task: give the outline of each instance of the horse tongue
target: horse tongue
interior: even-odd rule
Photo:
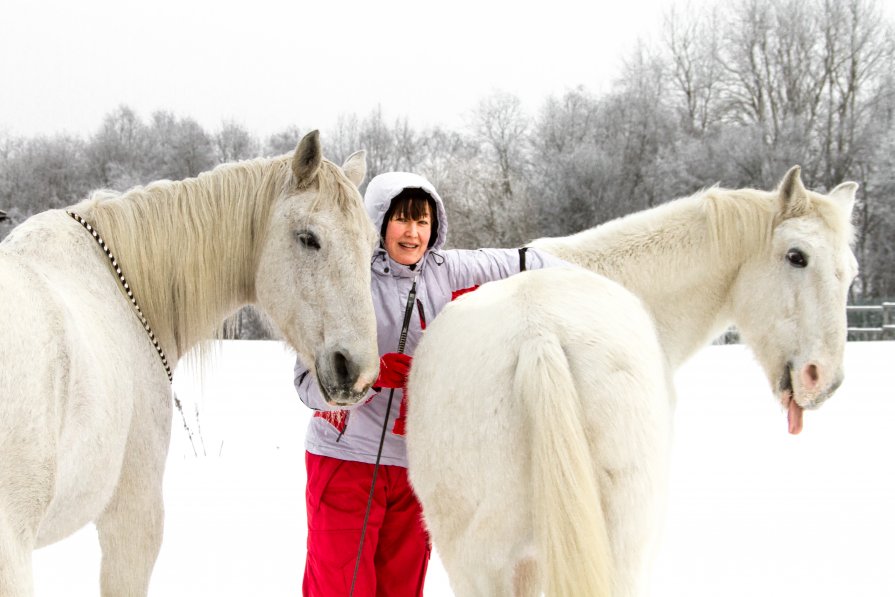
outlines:
[[[803,423],[803,408],[799,406],[794,398],[789,400],[788,413],[788,417],[789,433],[794,435],[798,434],[802,431]]]

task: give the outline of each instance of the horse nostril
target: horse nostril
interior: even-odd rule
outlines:
[[[350,367],[348,359],[345,356],[341,351],[336,351],[333,356],[333,370],[337,379],[343,384],[348,380]]]
[[[819,381],[819,375],[817,366],[812,363],[805,366],[802,371],[802,377],[803,385],[809,388],[813,388],[817,386]]]

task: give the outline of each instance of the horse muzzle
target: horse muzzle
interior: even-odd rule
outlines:
[[[797,373],[794,369],[792,362],[787,362],[777,385],[782,405],[788,412],[789,430],[790,434],[798,434],[802,430],[803,414],[804,410],[812,410],[817,408],[833,395],[841,384],[844,377],[841,370],[837,370],[831,381],[826,381],[831,378],[815,363],[809,362],[799,368]]]
[[[318,357],[315,361],[318,385],[326,402],[333,406],[351,406],[363,399],[366,395],[376,377],[376,370],[371,371],[363,366],[346,351],[334,350]],[[378,366],[378,360],[374,361]]]

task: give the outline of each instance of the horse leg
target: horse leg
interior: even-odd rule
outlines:
[[[533,558],[526,558],[517,562],[513,570],[513,597],[535,597],[539,594],[540,584],[537,561]]]
[[[49,476],[42,476],[36,471],[45,471],[49,468],[45,466],[34,466],[32,476],[18,476],[11,478],[0,470],[0,597],[30,597],[34,594],[32,564],[32,555],[36,545],[37,530],[50,500],[52,481]],[[15,488],[12,494],[5,490]],[[20,464],[28,461],[23,458]]]
[[[643,431],[651,426],[646,417],[640,419],[644,443],[634,452],[638,457],[637,461],[629,462],[623,468],[610,471],[604,469],[602,485],[603,505],[614,563],[614,597],[640,597],[645,594],[648,587],[650,565],[654,554],[655,542],[661,524],[667,479],[667,457],[662,451],[667,436],[661,428],[661,422],[656,422],[654,428],[660,430],[652,437],[645,439],[649,435]]]
[[[164,514],[162,483],[170,436],[171,406],[169,392],[166,407],[158,406],[151,415],[136,407],[127,443],[119,482],[108,506],[96,522],[102,553],[101,578],[101,593],[103,597],[125,596],[147,596],[150,576],[162,543]]]
[[[457,597],[496,597],[502,595],[512,596],[512,592],[506,589],[501,591],[499,578],[493,569],[493,553],[487,555],[492,557],[482,558],[468,538],[468,532],[465,536],[448,544],[447,542],[440,544],[436,542],[442,564],[447,572],[452,593]]]
[[[537,597],[541,592],[541,587],[538,564],[532,549],[517,550],[509,543],[494,540],[494,535],[485,535],[491,540],[482,540],[481,529],[474,531],[468,529],[462,540],[449,546],[445,545],[446,551],[440,554],[442,562],[449,576],[451,588],[457,597]],[[519,536],[509,527],[502,527],[503,536]],[[491,516],[491,520],[495,521],[496,517]]]
[[[482,570],[472,566],[468,568],[473,572],[468,575],[451,575],[452,586],[457,596],[501,597],[505,596],[518,597],[536,597],[541,594],[537,560],[531,558],[527,558],[516,561],[507,561],[504,566],[494,569]],[[454,576],[458,577],[455,584]]]
[[[23,448],[17,451],[6,452],[0,462],[0,597],[30,597],[34,594],[32,563],[32,554],[37,545],[37,533],[52,498],[54,483],[54,462],[42,448],[47,445],[41,441],[41,435],[30,430],[26,437],[3,436],[0,429],[0,445]]]
[[[147,482],[141,482],[142,491],[133,490],[128,482],[123,480],[109,506],[97,521],[97,525],[102,554],[101,577],[101,596],[108,597],[119,595],[147,596],[150,575],[161,546],[164,516],[161,492],[161,479],[158,479],[158,488],[151,488]]]
[[[4,597],[31,597],[33,593],[32,560],[33,545],[27,544],[19,533],[15,532],[12,527],[5,519],[3,512],[0,512],[0,594]]]
[[[534,596],[536,593],[518,592],[513,585],[514,579],[510,578],[512,571],[499,571],[463,568],[459,569],[455,568],[449,574],[451,590],[458,597],[501,597],[505,596],[518,597],[525,597]]]

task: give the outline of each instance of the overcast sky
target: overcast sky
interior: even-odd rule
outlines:
[[[477,0],[442,0],[438,2],[375,0],[244,0],[238,3],[218,0],[157,0],[137,2],[122,0],[4,0],[0,23],[0,130],[26,135],[62,132],[89,134],[97,129],[103,116],[120,104],[131,105],[144,120],[158,108],[193,117],[211,131],[232,118],[262,136],[290,126],[327,127],[342,113],[365,115],[380,104],[387,119],[407,115],[415,125],[459,125],[478,101],[496,89],[518,94],[527,110],[535,110],[546,97],[582,85],[596,92],[608,87],[623,55],[642,37],[654,35],[671,0],[622,0],[605,4],[588,1],[513,2]]]
[[[327,128],[343,113],[365,115],[380,105],[387,119],[408,115],[414,125],[460,125],[480,99],[499,89],[520,96],[527,111],[534,112],[549,95],[559,95],[579,85],[597,93],[609,87],[622,59],[639,40],[657,37],[662,18],[675,0],[549,0],[545,1],[423,0],[156,0],[3,0],[0,16],[0,131],[25,135],[67,132],[86,136],[97,129],[104,115],[123,103],[133,107],[143,119],[159,108],[195,118],[208,130],[216,130],[224,120],[234,120],[261,136],[292,126]],[[715,0],[689,0],[700,6]]]

